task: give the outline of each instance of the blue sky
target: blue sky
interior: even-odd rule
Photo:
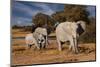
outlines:
[[[12,25],[31,25],[32,23],[32,17],[36,15],[36,14],[40,12],[45,14],[50,15],[56,12],[57,11],[62,11],[64,9],[64,5],[62,4],[57,4],[51,3],[53,4],[47,3],[33,2],[18,1],[13,1],[12,6],[12,15],[11,20],[12,18],[11,22],[12,20]],[[95,18],[95,7],[93,6],[88,6],[87,8],[88,12],[89,10],[90,16],[94,16]]]

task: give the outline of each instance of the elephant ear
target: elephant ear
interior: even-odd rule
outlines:
[[[77,21],[77,33],[80,35],[84,33],[85,31],[86,25],[84,21]]]

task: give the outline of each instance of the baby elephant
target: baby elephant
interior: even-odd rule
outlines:
[[[32,48],[30,47],[34,45],[37,49],[42,49],[40,48],[45,47],[45,39],[43,35],[35,32],[34,33],[30,33],[26,35],[25,39],[26,45],[26,49],[28,48]]]

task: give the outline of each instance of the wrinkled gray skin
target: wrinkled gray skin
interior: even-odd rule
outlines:
[[[39,45],[40,49],[43,48],[45,48],[46,40],[44,36],[45,35],[40,34],[37,40],[37,42]]]
[[[49,44],[48,39],[47,29],[45,28],[39,27],[35,29],[35,32],[38,33],[42,34],[44,37],[46,41],[46,42],[45,46]]]
[[[60,52],[62,50],[61,43],[62,42],[70,41],[68,42],[70,42],[69,49],[70,51],[71,49],[74,53],[78,53],[79,52],[78,49],[78,42],[77,42],[80,35],[84,33],[85,29],[85,22],[84,21],[72,22],[66,22],[68,21],[61,23],[56,27],[56,37],[58,45],[58,48]]]

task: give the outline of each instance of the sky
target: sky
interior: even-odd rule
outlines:
[[[64,5],[62,4],[48,3],[36,2],[32,2],[18,1],[13,1],[12,5],[11,8],[12,6],[11,11],[11,25],[22,25],[23,26],[28,25],[32,25],[32,17],[36,15],[36,14],[41,12],[42,13],[49,15],[50,15],[56,12],[57,11],[62,11],[64,9]],[[90,17],[95,17],[95,6],[88,6],[87,9],[89,11],[90,15]]]

